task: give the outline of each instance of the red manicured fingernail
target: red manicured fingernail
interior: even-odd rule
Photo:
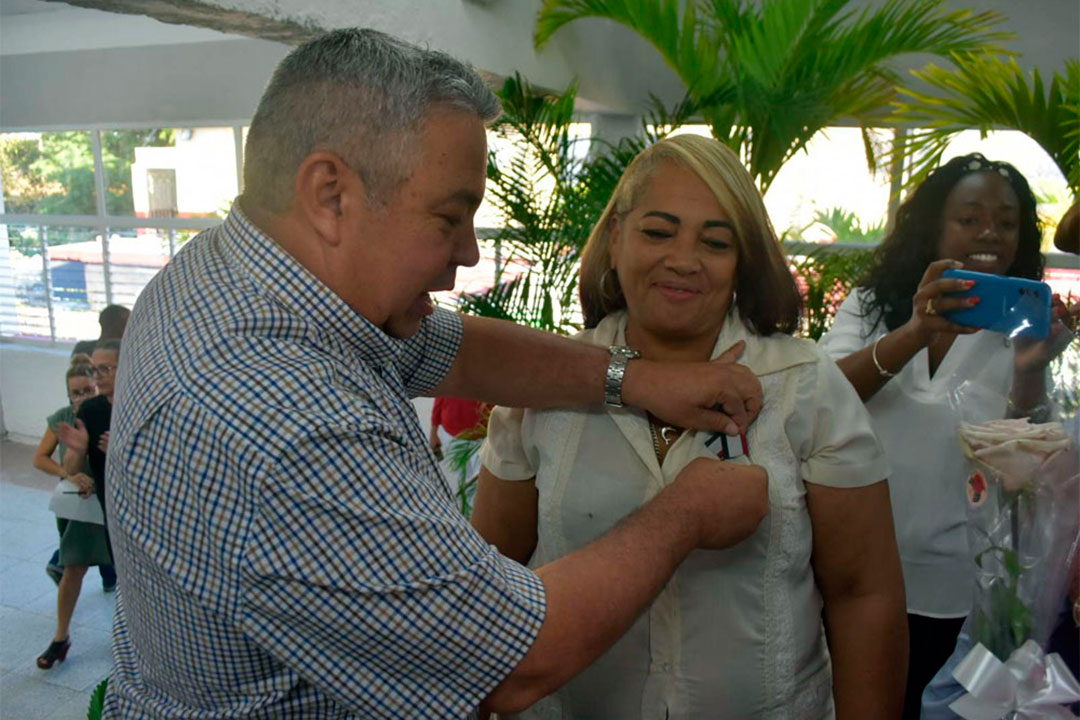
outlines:
[[[969,303],[970,305],[974,305],[978,304],[981,300],[981,298],[977,296],[974,296],[969,299]]]
[[[967,281],[963,281],[964,287],[969,288],[973,287],[975,285],[975,281],[973,280],[965,280]]]

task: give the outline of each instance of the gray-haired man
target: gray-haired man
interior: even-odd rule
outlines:
[[[472,220],[485,186],[485,124],[498,114],[498,102],[473,71],[451,58],[369,31],[336,31],[294,51],[277,69],[252,122],[247,144],[246,190],[224,225],[193,240],[142,293],[127,331],[109,453],[110,523],[121,579],[114,637],[115,670],[105,710],[108,717],[440,718],[468,716],[479,704],[498,711],[524,708],[585,667],[622,634],[692,548],[732,545],[755,529],[767,506],[764,471],[701,460],[607,537],[534,573],[495,553],[456,512],[407,398],[448,394],[532,407],[630,402],[676,424],[721,430],[747,426],[760,407],[760,387],[750,372],[730,362],[666,367],[495,321],[461,317],[433,307],[428,292],[453,287],[456,267],[478,261]]]

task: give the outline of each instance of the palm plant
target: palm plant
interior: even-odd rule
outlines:
[[[789,243],[787,247],[793,272],[804,300],[803,317],[799,335],[817,341],[831,326],[839,306],[869,270],[873,257],[873,248],[852,248],[840,249],[824,244],[808,250],[805,243]]]
[[[1041,145],[1060,168],[1074,196],[1080,195],[1080,60],[1067,60],[1064,74],[1054,73],[1047,87],[1038,69],[1026,74],[1013,58],[1005,59],[983,53],[954,53],[951,57],[954,69],[930,65],[912,74],[929,85],[934,91],[901,90],[903,96],[896,104],[898,119],[921,128],[908,137],[903,153],[911,159],[912,183],[918,183],[937,165],[948,142],[957,132],[977,127],[984,136],[991,128],[1019,129]]]
[[[993,30],[1004,18],[994,11],[947,10],[944,0],[888,0],[878,7],[849,10],[850,0],[545,0],[538,17],[535,41],[539,49],[564,25],[584,17],[606,18],[621,23],[647,39],[680,76],[690,97],[716,138],[739,152],[764,193],[783,164],[806,145],[814,134],[842,118],[853,118],[865,129],[884,119],[902,78],[887,63],[897,57],[919,52],[948,58],[952,52],[997,50],[1009,34]],[[869,138],[864,131],[869,162],[873,162]]]
[[[669,113],[658,105],[649,115],[642,135],[610,143],[594,138],[587,157],[572,132],[576,86],[558,94],[543,92],[516,75],[506,80],[499,94],[505,113],[492,128],[499,137],[510,140],[508,153],[490,152],[488,171],[488,194],[502,221],[494,236],[506,261],[503,266],[529,268],[520,276],[499,281],[485,293],[462,296],[458,308],[466,313],[510,320],[539,329],[566,334],[580,330],[581,315],[577,299],[577,282],[580,252],[627,165],[639,151],[660,136],[655,128],[670,129],[682,123],[689,109],[682,105]]]
[[[861,222],[854,212],[841,207],[833,207],[827,210],[819,210],[815,213],[814,222],[828,229],[833,236],[832,242],[844,244],[854,244],[875,245],[883,238],[885,231],[885,225],[884,221],[874,224],[865,224]]]

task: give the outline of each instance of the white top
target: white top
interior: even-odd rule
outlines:
[[[950,396],[961,383],[967,383],[964,399],[965,419],[974,422],[1003,417],[1012,375],[1012,352],[1001,334],[981,331],[972,335],[958,335],[931,379],[927,349],[922,349],[866,403],[874,428],[886,450],[891,467],[890,494],[910,613],[934,617],[963,617],[969,612],[974,578],[966,531],[965,494],[967,466],[956,435],[959,418],[951,408]],[[862,316],[861,302],[868,290],[859,289],[843,301],[832,328],[820,341],[820,346],[831,358],[841,359],[875,342],[888,331],[883,324],[871,329],[872,318]]]
[[[693,551],[650,607],[611,649],[567,685],[520,716],[530,718],[608,718],[653,720],[701,718],[803,720],[833,717],[830,667],[821,619],[822,603],[810,565],[812,538],[804,481],[847,488],[872,484],[888,475],[883,452],[873,435],[865,409],[843,374],[812,343],[781,335],[765,338],[750,335],[736,316],[729,316],[714,348],[713,358],[741,338],[748,342],[742,361],[758,374],[764,387],[764,407],[748,434],[749,460],[768,469],[770,512],[755,534],[735,547],[721,551]],[[538,544],[529,565],[536,568],[590,543],[658,493],[691,459],[707,455],[703,433],[684,432],[669,450],[662,467],[657,463],[646,415],[635,408],[602,408],[585,411],[496,409],[482,451],[483,464],[496,476],[508,480],[535,479],[538,495]],[[582,333],[579,339],[601,345],[624,344],[625,312],[607,316],[595,330]]]

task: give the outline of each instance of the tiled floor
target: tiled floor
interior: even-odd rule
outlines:
[[[33,447],[5,441],[0,444],[0,720],[80,720],[85,719],[92,689],[111,671],[110,634],[115,595],[102,592],[100,577],[95,569],[88,571],[71,626],[72,647],[65,661],[44,672],[36,667],[35,658],[46,648],[55,630],[56,587],[44,572],[44,565],[57,545],[56,517],[46,509],[54,480],[32,468]]]

